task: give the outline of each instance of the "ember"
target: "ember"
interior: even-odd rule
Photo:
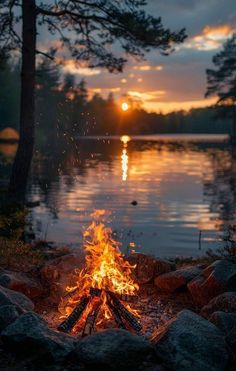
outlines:
[[[76,271],[77,279],[75,286],[66,288],[68,294],[61,302],[59,306],[60,312],[67,318],[59,325],[58,329],[65,332],[70,332],[74,327],[74,331],[82,330],[82,336],[90,335],[97,325],[103,325],[109,320],[114,319],[118,328],[130,328],[138,332],[141,330],[141,326],[137,319],[138,313],[127,304],[127,302],[133,303],[137,298],[138,285],[134,282],[131,276],[132,271],[135,267],[125,260],[119,248],[119,244],[112,236],[112,231],[103,224],[97,222],[93,222],[84,233],[86,257],[85,267],[80,271]]]

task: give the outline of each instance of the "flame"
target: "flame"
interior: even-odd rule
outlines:
[[[112,234],[112,230],[104,225],[103,223],[96,222],[92,222],[90,226],[84,231],[84,248],[86,253],[85,262],[85,267],[81,270],[76,272],[76,278],[75,286],[66,288],[67,293],[72,293],[71,297],[62,300],[59,306],[59,310],[65,315],[69,315],[75,306],[80,300],[83,295],[90,295],[90,289],[93,288],[101,289],[102,291],[100,299],[102,303],[100,309],[97,324],[101,324],[104,320],[108,320],[113,316],[107,304],[107,295],[106,291],[111,291],[117,294],[135,295],[139,287],[133,280],[131,276],[132,271],[135,267],[125,260],[119,248],[119,242],[113,239]],[[83,317],[85,319],[91,308],[92,303],[88,307]],[[137,311],[125,305],[133,314],[137,315]]]

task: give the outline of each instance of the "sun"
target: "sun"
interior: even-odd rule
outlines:
[[[124,102],[121,104],[121,108],[123,111],[127,111],[129,108],[129,107],[128,103]]]

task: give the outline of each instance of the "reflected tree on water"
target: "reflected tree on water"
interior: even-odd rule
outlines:
[[[236,218],[236,150],[234,147],[230,147],[227,149],[222,150],[220,149],[215,149],[211,150],[209,160],[210,158],[212,172],[209,174],[205,174],[204,185],[204,195],[210,203],[210,212],[218,214],[218,220],[227,225],[231,224],[235,224]]]

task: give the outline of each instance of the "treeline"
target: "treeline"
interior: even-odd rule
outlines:
[[[167,114],[148,113],[136,105],[126,112],[122,112],[110,93],[106,99],[95,93],[90,99],[84,79],[78,83],[73,75],[62,75],[60,66],[48,59],[42,59],[37,68],[36,101],[36,137],[38,142],[53,144],[56,138],[74,138],[79,135],[94,135],[137,134],[174,133],[232,133],[232,124],[230,120],[223,117],[216,119],[216,108],[205,108],[193,109],[188,112],[180,111]],[[19,64],[13,63],[7,58],[3,58],[0,62],[0,129],[10,126],[17,129],[19,121],[20,71]]]

